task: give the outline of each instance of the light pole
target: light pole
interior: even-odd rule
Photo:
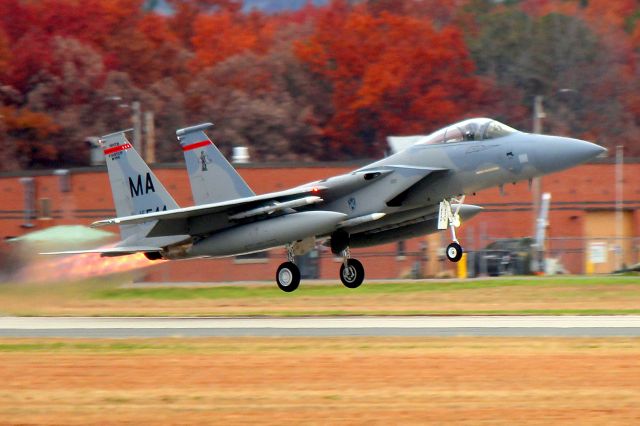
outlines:
[[[155,150],[155,136],[154,113],[151,111],[146,111],[144,115],[145,144],[145,160],[149,163],[156,163]]]
[[[141,117],[141,109],[139,101],[133,101],[131,104],[132,114],[131,121],[132,119],[133,133],[133,144],[134,148],[138,153],[142,153],[142,131],[141,126],[142,122]]]
[[[538,229],[538,218],[540,211],[540,202],[542,187],[541,177],[534,177],[531,182],[531,187],[533,202],[533,230],[532,235],[537,235]],[[537,95],[534,97],[533,108],[533,133],[538,134],[542,133],[542,121],[546,116],[543,107],[543,95]],[[534,259],[531,266],[532,272],[541,272],[542,270],[543,253],[541,253],[542,247],[538,247],[538,244],[534,244],[535,248]]]
[[[616,206],[615,219],[616,225],[615,229],[616,233],[616,242],[615,246],[616,258],[616,269],[622,269],[624,262],[624,238],[624,233],[623,192],[623,165],[624,161],[623,158],[624,154],[622,145],[618,145],[616,148],[615,184],[616,198]]]
[[[541,218],[541,214],[542,184],[542,177],[532,178],[531,187],[533,203],[533,235],[537,235],[538,231],[538,224]],[[547,117],[543,105],[544,97],[541,95],[535,95],[533,101],[533,133],[539,134],[543,132],[542,120]],[[542,272],[544,269],[544,241],[540,244],[535,244],[536,254],[535,258],[531,265],[533,272]],[[555,92],[554,96],[564,96],[569,94],[580,95],[580,92],[571,88],[561,88]]]
[[[141,105],[139,101],[132,101],[130,104],[125,102],[121,102],[118,106],[121,108],[127,108],[131,109],[131,119],[133,130],[133,147],[138,153],[142,153],[142,122]],[[111,101],[118,102],[123,101],[122,97],[115,95],[104,98]]]

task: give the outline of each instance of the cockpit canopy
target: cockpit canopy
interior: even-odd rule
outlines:
[[[437,144],[467,141],[475,141],[495,139],[518,131],[495,120],[487,118],[473,118],[456,123],[433,133],[420,139],[416,144]]]

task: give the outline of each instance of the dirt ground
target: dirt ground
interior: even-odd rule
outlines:
[[[640,424],[640,339],[474,338],[234,338],[138,340],[50,340],[0,339],[0,424],[278,424],[530,424]]]

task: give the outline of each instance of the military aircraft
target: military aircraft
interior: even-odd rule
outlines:
[[[381,244],[435,232],[440,229],[450,229],[452,242],[446,248],[446,257],[453,262],[460,261],[463,251],[455,232],[459,224],[480,212],[481,207],[464,204],[465,195],[487,188],[527,180],[586,162],[607,150],[595,144],[572,138],[524,133],[489,118],[475,118],[456,123],[424,137],[417,137],[415,143],[407,149],[351,172],[281,191],[256,195],[206,135],[204,131],[213,124],[205,123],[177,130],[176,135],[184,153],[195,205],[190,207],[180,207],[130,144],[124,130],[101,137],[104,149],[117,217],[95,222],[91,226],[120,225],[122,240],[115,247],[47,254],[99,253],[103,256],[118,256],[141,252],[149,259],[177,259],[232,256],[286,246],[288,259],[277,268],[276,282],[281,291],[292,292],[300,285],[300,272],[295,263],[295,256],[307,253],[319,242],[327,243],[333,253],[343,258],[339,274],[342,283],[349,288],[359,287],[364,279],[364,268],[358,260],[351,258],[350,249]]]

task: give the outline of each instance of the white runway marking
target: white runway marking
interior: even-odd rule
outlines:
[[[614,327],[640,327],[640,316],[441,316],[383,317],[314,317],[292,318],[227,318],[209,317],[205,318],[177,317],[0,317],[0,328],[27,329],[114,328],[138,329],[143,328],[170,328],[174,329],[191,328],[294,328],[310,329],[327,328],[382,328],[386,327],[415,328],[438,328],[445,327],[454,328],[479,327],[483,328],[510,327],[526,328],[539,327],[565,328],[570,327],[588,328]]]
[[[402,317],[322,317],[286,318],[190,318],[154,317],[0,317],[0,336],[11,337],[152,337],[175,336],[387,336],[455,336],[459,335],[500,336],[640,336],[640,315],[627,316],[424,316]]]

